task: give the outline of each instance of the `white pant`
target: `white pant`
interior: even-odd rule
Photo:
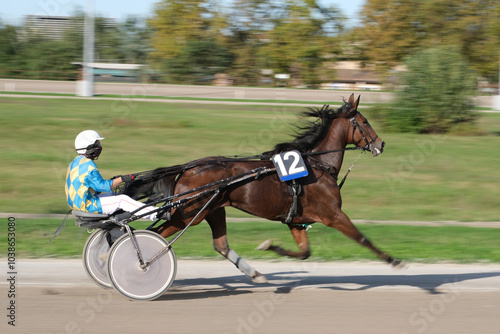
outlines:
[[[112,193],[103,193],[98,196],[100,200],[103,214],[111,214],[115,212],[119,209],[129,212],[135,211],[139,208],[144,206],[144,203],[135,200],[126,195],[116,195]],[[145,214],[151,211],[156,209],[156,207],[148,206],[143,209],[135,213],[135,215],[140,215]],[[148,218],[153,221],[155,220],[157,212],[155,212],[152,214],[144,216],[144,218]]]

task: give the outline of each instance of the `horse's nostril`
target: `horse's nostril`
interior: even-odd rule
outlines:
[[[383,140],[381,147],[384,148],[385,146],[385,142]]]

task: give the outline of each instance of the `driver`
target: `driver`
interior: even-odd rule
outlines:
[[[111,215],[119,209],[130,212],[144,206],[144,203],[134,200],[126,195],[116,195],[111,190],[123,182],[131,182],[134,178],[132,174],[118,176],[109,180],[104,180],[98,170],[94,160],[97,160],[102,151],[102,147],[100,141],[104,139],[95,130],[86,130],[79,133],[75,140],[75,149],[79,155],[72,161],[68,167],[65,187],[65,191],[68,204],[74,210]],[[149,205],[136,213],[136,215],[142,215],[157,209]],[[154,221],[156,218],[156,211],[144,217]]]

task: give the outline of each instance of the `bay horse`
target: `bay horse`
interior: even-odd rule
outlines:
[[[135,180],[127,184],[122,192],[136,199],[169,196],[182,193],[211,183],[250,171],[258,167],[274,168],[270,158],[273,154],[290,150],[298,150],[303,156],[310,174],[300,179],[301,191],[297,199],[296,213],[287,224],[299,249],[298,251],[288,250],[266,241],[257,249],[270,250],[282,255],[300,259],[307,259],[311,253],[305,225],[317,222],[336,229],[348,237],[374,252],[379,258],[396,267],[402,266],[402,261],[391,257],[374,246],[353,224],[346,214],[341,210],[342,202],[337,177],[342,165],[345,149],[348,144],[370,151],[373,156],[379,156],[383,151],[385,143],[381,140],[363,115],[357,110],[360,99],[354,100],[354,94],[336,111],[326,105],[319,109],[310,109],[303,114],[308,117],[315,117],[315,120],[300,128],[293,141],[276,145],[273,150],[262,154],[259,159],[242,159],[219,157],[207,157],[181,165],[161,168],[138,175]],[[261,175],[220,189],[218,194],[191,224],[196,225],[205,219],[211,228],[214,248],[255,282],[266,282],[265,277],[257,271],[228,246],[225,207],[231,206],[243,211],[269,220],[285,222],[289,214],[292,200],[287,184],[279,179],[275,172]],[[170,219],[154,229],[157,233],[166,238],[183,229],[209,200],[206,196],[195,199],[172,211]]]

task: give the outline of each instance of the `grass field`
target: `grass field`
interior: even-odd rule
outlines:
[[[378,226],[367,225],[359,225],[358,228],[373,242],[383,250],[394,256],[412,262],[432,262],[449,261],[462,263],[471,262],[500,263],[500,249],[498,245],[498,229],[463,227]],[[60,224],[60,220],[48,219],[16,219],[16,233],[17,239],[16,252],[17,258],[70,257],[80,257],[83,247],[89,235],[86,230],[73,225],[75,219],[70,219],[67,226],[51,244],[48,243],[51,237],[41,234],[54,232]],[[278,260],[283,258],[272,252],[258,251],[254,248],[266,239],[272,239],[275,244],[291,249],[297,249],[287,227],[280,223],[266,222],[253,222],[251,223],[228,223],[228,239],[230,244],[242,257],[249,258]],[[308,232],[312,253],[310,261],[366,260],[377,260],[374,254],[344,236],[336,230],[328,228],[321,224],[314,224]],[[213,250],[210,228],[205,222],[191,228],[174,244],[173,248],[179,258],[223,258]],[[137,228],[145,228],[149,224],[144,222],[136,222],[132,225]],[[0,238],[0,249],[7,249],[6,238]]]
[[[291,124],[298,124],[297,113],[305,107],[285,107],[139,102],[124,99],[119,101],[104,100],[44,99],[0,97],[0,118],[2,165],[0,172],[0,212],[63,213],[67,211],[63,187],[67,164],[74,158],[73,142],[76,134],[85,129],[95,129],[107,138],[103,142],[104,152],[97,162],[104,177],[156,168],[185,162],[209,155],[254,155],[270,149],[275,143],[288,139],[292,131]],[[382,157],[372,158],[368,153],[360,157],[342,190],[344,211],[353,219],[399,220],[420,220],[495,221],[499,219],[497,202],[500,197],[499,155],[497,149],[500,145],[500,114],[481,114],[478,121],[481,136],[437,136],[384,133],[373,116],[375,108],[360,108],[387,144]],[[347,152],[344,161],[344,172],[358,156],[358,152]],[[229,215],[246,217],[244,213],[232,210]]]

